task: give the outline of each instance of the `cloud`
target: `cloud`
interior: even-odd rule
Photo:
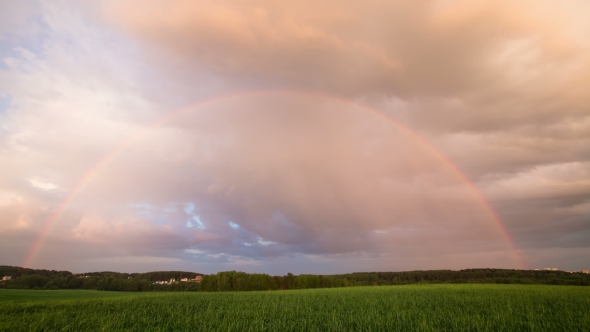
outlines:
[[[581,269],[579,257],[588,247],[588,177],[590,100],[585,92],[590,72],[589,27],[580,3],[568,2],[560,6],[530,1],[507,2],[429,1],[309,2],[279,3],[267,1],[130,1],[82,2],[68,5],[31,3],[18,12],[4,36],[0,82],[0,95],[11,103],[0,115],[0,159],[4,168],[0,177],[0,232],[2,259],[19,265],[29,248],[8,239],[30,243],[53,215],[58,215],[35,264],[89,270],[84,258],[108,270],[137,260],[137,270],[190,267],[212,272],[238,265],[251,271],[304,272],[327,273],[344,270],[343,265],[373,270],[480,267],[485,266],[518,267],[510,243],[499,228],[505,226],[530,264],[545,263],[538,254],[555,249],[566,268]],[[476,190],[480,190],[505,224],[499,225]],[[12,27],[27,21],[32,28],[15,37]]]
[[[195,72],[212,71],[238,81],[245,76],[254,77],[261,84],[285,85],[351,93],[383,93],[407,96],[437,97],[455,94],[477,97],[479,88],[486,86],[489,93],[506,94],[512,89],[534,81],[540,87],[547,83],[549,75],[570,79],[572,70],[588,69],[587,56],[581,57],[587,45],[582,34],[573,34],[570,16],[577,15],[574,8],[557,9],[546,6],[534,6],[533,2],[480,2],[476,5],[464,2],[419,2],[407,1],[348,3],[324,2],[320,4],[305,1],[281,5],[268,1],[216,2],[176,0],[165,4],[158,2],[113,2],[104,9],[115,23],[135,38],[148,42],[156,53],[166,52],[167,60],[161,62]],[[544,18],[549,12],[554,19],[549,25]]]
[[[58,186],[50,182],[33,178],[28,180],[31,184],[33,186],[40,189],[45,190],[51,190],[56,189],[59,187]]]

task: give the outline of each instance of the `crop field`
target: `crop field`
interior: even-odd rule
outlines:
[[[82,295],[75,299],[58,299],[61,297],[71,298],[71,294],[54,291],[10,291],[23,293],[20,299],[0,302],[0,331],[7,331],[185,331],[418,331],[588,331],[590,324],[590,287],[525,285],[412,285],[408,286],[384,286],[326,289],[257,292],[200,293],[146,293],[138,294],[122,293],[90,298],[101,293],[79,291]],[[54,294],[43,300],[37,294]],[[6,290],[1,290],[0,297],[6,299]],[[30,294],[31,301],[21,299]]]

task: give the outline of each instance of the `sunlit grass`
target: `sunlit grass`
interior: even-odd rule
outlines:
[[[590,324],[590,288],[563,286],[497,285],[411,285],[286,291],[210,293],[154,293],[123,297],[68,300],[55,300],[28,302],[0,303],[0,328],[6,331],[39,331],[46,330],[75,331],[98,330],[139,331],[332,331],[534,331],[587,331]]]

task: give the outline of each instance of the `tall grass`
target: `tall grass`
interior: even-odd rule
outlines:
[[[0,330],[5,331],[251,331],[503,331],[588,331],[590,326],[590,288],[563,286],[486,285],[413,285],[408,286],[360,287],[354,288],[264,292],[192,293],[166,293],[99,299],[0,303]]]

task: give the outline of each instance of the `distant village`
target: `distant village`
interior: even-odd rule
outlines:
[[[570,273],[582,273],[589,274],[589,270],[582,270],[574,271],[564,270],[560,270],[557,268],[545,268],[541,270],[548,271],[558,271]],[[532,270],[539,271],[540,271],[540,269],[534,269]]]
[[[156,284],[171,284],[179,282],[196,282],[198,283],[202,281],[202,276],[197,276],[193,279],[187,278],[182,278],[178,281],[175,280],[175,278],[171,278],[170,280],[164,281],[157,281],[153,283]]]
[[[194,278],[181,278],[181,279],[177,281],[176,278],[172,278],[168,280],[160,281],[156,281],[152,283],[154,284],[161,284],[159,285],[168,284],[172,284],[182,282],[195,282],[200,283],[202,280],[202,276],[197,276]],[[91,276],[85,275],[81,275],[77,277],[80,278],[88,278]],[[11,276],[6,276],[1,280],[11,280]],[[132,279],[132,277],[128,277],[128,279]]]

